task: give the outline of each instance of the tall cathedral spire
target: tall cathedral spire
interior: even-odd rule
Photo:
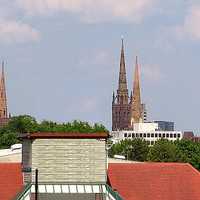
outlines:
[[[117,94],[117,102],[120,104],[127,104],[128,102],[128,93],[127,84],[126,75],[125,60],[124,51],[124,47],[123,38],[122,41],[121,53],[120,62],[120,67],[119,78]]]
[[[6,94],[5,81],[4,66],[4,62],[2,62],[2,69],[0,83],[0,118],[3,119],[8,118],[7,109],[7,103]]]
[[[139,70],[138,59],[136,55],[135,73],[134,74],[133,92],[133,98],[131,112],[131,123],[136,123],[141,122],[143,121],[142,116],[141,100],[140,91],[140,85]]]

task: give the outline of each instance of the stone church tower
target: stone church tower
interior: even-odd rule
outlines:
[[[112,110],[112,129],[113,131],[118,130],[127,130],[132,129],[133,122],[134,123],[143,122],[146,117],[146,109],[145,112],[144,112],[143,108],[145,108],[144,104],[141,104],[140,88],[139,71],[139,66],[137,56],[136,59],[134,78],[133,87],[133,93],[132,91],[129,98],[127,85],[126,72],[125,62],[124,47],[123,41],[122,39],[121,55],[120,60],[120,64],[119,79],[118,84],[117,95],[113,91]],[[144,114],[142,113],[145,113],[145,117]]]
[[[122,39],[121,55],[120,60],[120,64],[119,79],[118,83],[117,96],[113,91],[112,110],[112,130],[119,130],[126,129],[129,127],[130,121],[130,106],[128,92],[126,76],[125,59],[124,50],[124,46],[123,41]]]
[[[143,122],[143,118],[142,113],[143,113],[142,108],[140,92],[140,85],[139,74],[139,70],[138,59],[136,55],[136,59],[135,70],[134,77],[133,90],[133,94],[131,106],[131,126],[134,122],[135,123]]]
[[[9,117],[8,118],[7,103],[6,92],[5,81],[4,66],[4,62],[2,62],[2,68],[0,80],[0,127],[1,127],[6,124],[8,123]]]

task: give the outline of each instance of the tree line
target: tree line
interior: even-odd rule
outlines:
[[[166,139],[161,139],[156,142],[153,146],[148,146],[147,142],[144,140],[137,138],[133,139],[128,139],[120,141],[119,143],[113,144],[109,150],[109,157],[114,157],[114,155],[121,155],[125,156],[126,159],[135,161],[139,161],[143,162],[145,161],[160,162],[184,162],[189,163],[194,167],[199,170],[200,170],[200,143],[182,139],[183,140],[170,141]]]
[[[11,118],[8,123],[8,124],[1,128],[0,129],[0,149],[7,148],[8,148],[13,144],[15,144],[20,142],[18,138],[19,134],[21,133],[42,132],[76,132],[87,133],[104,132],[108,132],[108,130],[101,124],[96,123],[94,124],[90,124],[90,123],[77,120],[71,121],[73,122],[60,123],[44,120],[40,122],[37,121],[34,117],[27,115],[19,115],[21,116],[16,116]]]

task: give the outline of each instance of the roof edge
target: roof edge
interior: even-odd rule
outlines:
[[[106,132],[89,133],[73,132],[36,132],[34,133],[30,133],[20,134],[19,138],[24,139],[57,139],[76,139],[107,139],[109,136],[110,135]]]

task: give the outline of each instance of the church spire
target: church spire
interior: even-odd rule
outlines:
[[[2,63],[2,64],[1,80],[0,81],[0,118],[6,118],[8,117],[7,112],[7,103],[6,94],[5,81],[4,66],[4,60]]]
[[[134,75],[133,90],[133,99],[131,111],[131,123],[135,123],[142,122],[142,118],[141,101],[140,90],[140,86],[139,69],[138,58],[136,55],[135,71]]]
[[[112,104],[115,104],[115,94],[113,90],[113,95]]]
[[[127,104],[128,102],[128,91],[127,87],[126,72],[125,64],[124,47],[124,43],[122,38],[121,54],[120,61],[120,67],[119,78],[117,94],[117,102],[120,104]]]

